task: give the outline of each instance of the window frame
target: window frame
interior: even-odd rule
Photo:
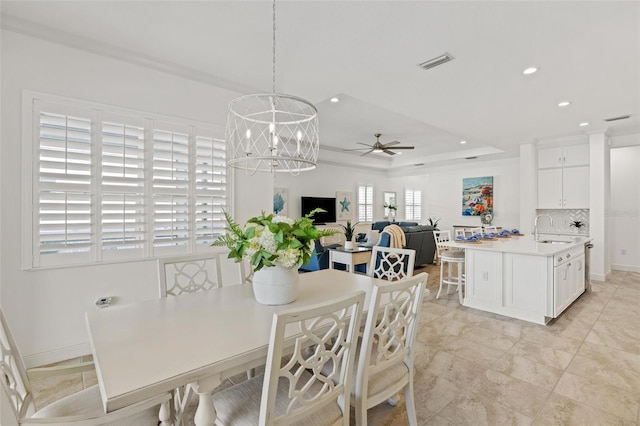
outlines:
[[[212,140],[211,151],[216,151],[215,144],[224,143],[224,126],[104,104],[27,90],[22,90],[22,130],[21,134],[22,168],[22,219],[21,223],[22,245],[22,270],[37,270],[144,261],[161,256],[199,253],[209,249],[209,244],[197,243],[199,232],[198,224],[194,219],[198,207],[195,175],[199,166],[194,157],[198,148],[196,143],[197,137],[207,137]],[[55,105],[59,110],[46,111],[67,116],[74,111],[79,111],[81,117],[90,119],[91,129],[90,218],[90,250],[86,253],[41,254],[40,239],[40,155],[41,151],[40,120],[40,111],[49,110],[48,105]],[[141,205],[144,231],[142,247],[131,250],[115,250],[111,253],[103,248],[104,236],[102,232],[102,206],[105,201],[103,194],[103,165],[102,146],[104,141],[102,135],[105,124],[114,120],[101,118],[103,114],[109,117],[123,117],[135,122],[144,123],[144,136],[142,141],[144,148],[144,182],[140,188],[144,201]],[[166,130],[166,127],[155,127],[154,123],[169,124],[173,127],[181,127],[189,130],[189,179],[188,207],[190,219],[188,227],[189,244],[180,248],[166,249],[155,247],[153,227],[154,207],[148,203],[154,196],[153,187],[154,175],[153,162],[155,146],[152,133],[156,130]],[[224,182],[219,184],[224,191],[222,208],[233,215],[234,195],[233,173],[224,160],[224,171],[219,175]]]
[[[373,216],[374,218],[373,210],[374,188],[374,184],[357,184],[357,206],[358,204],[357,212],[358,214],[357,221],[361,223],[369,223],[373,222]],[[361,204],[360,193],[361,188],[364,188],[365,192],[365,202]],[[371,200],[366,200],[366,193],[369,189],[371,193]],[[364,206],[364,219],[361,219],[361,206]],[[369,208],[371,216],[369,221],[367,215],[367,211]]]
[[[405,221],[418,221],[422,220],[422,190],[420,189],[405,188],[404,194],[405,204],[404,209],[404,213]],[[417,205],[415,202],[415,196],[416,192],[420,194],[420,201]],[[419,217],[415,217],[416,215],[416,207],[418,207]],[[411,202],[409,202],[409,192],[412,192],[411,198]],[[413,214],[409,218],[409,212],[410,210]]]

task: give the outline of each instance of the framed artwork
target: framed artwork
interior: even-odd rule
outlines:
[[[353,192],[336,192],[336,220],[353,220],[356,207],[356,205],[353,201]]]
[[[274,188],[273,203],[273,212],[278,215],[288,216],[288,192],[286,188]]]
[[[484,213],[493,213],[493,179],[492,175],[487,177],[463,178],[462,197],[462,216],[480,216]]]

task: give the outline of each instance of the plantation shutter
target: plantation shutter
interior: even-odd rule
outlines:
[[[153,145],[153,244],[154,248],[167,247],[181,248],[186,252],[189,245],[189,207],[188,203],[189,177],[189,135],[187,126],[179,130],[175,129],[168,129],[169,125],[163,124],[156,124],[160,129],[154,129],[152,141]],[[183,250],[174,250],[178,253]]]
[[[183,120],[162,121],[153,115],[45,95],[39,96],[31,95],[22,107],[31,114],[26,136],[30,142],[24,149],[29,178],[24,181],[24,194],[29,201],[25,206],[32,219],[24,224],[23,267],[31,268],[85,264],[97,262],[141,259],[160,256],[206,251],[213,240],[224,233],[226,222],[224,216],[230,198],[225,141],[219,138],[223,131]]]
[[[369,222],[373,221],[373,186],[363,185],[358,185],[358,221],[363,222]]]
[[[37,252],[34,257],[34,264],[38,266],[56,262],[53,258],[63,255],[71,256],[76,261],[91,261],[92,240],[91,211],[92,197],[91,190],[92,156],[92,112],[88,110],[73,110],[50,112],[45,103],[37,103],[34,113],[38,129],[37,148],[37,177],[33,180],[39,208],[36,214],[37,230]]]
[[[195,230],[196,244],[210,245],[216,237],[223,234],[226,224],[224,214],[227,202],[226,144],[224,140],[216,139],[211,135],[202,135],[202,129],[199,135],[195,137]]]
[[[405,203],[406,213],[405,215],[407,220],[421,220],[421,190],[405,190]]]
[[[101,241],[104,258],[117,258],[132,255],[132,251],[142,256],[145,240],[145,216],[144,212],[145,162],[144,123],[139,119],[105,116],[102,123],[101,181],[102,185],[101,216]]]

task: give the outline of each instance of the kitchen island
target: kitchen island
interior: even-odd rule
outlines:
[[[584,237],[574,237],[534,240],[532,236],[512,236],[493,240],[484,240],[478,243],[454,242],[447,243],[448,246],[465,250],[466,266],[466,279],[463,305],[469,307],[531,322],[543,324],[558,316],[585,291],[585,264],[584,245],[588,238]]]

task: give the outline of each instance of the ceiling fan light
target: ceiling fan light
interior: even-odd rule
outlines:
[[[382,153],[383,151],[382,149],[376,148],[375,150],[374,148],[372,152],[377,153]]]

